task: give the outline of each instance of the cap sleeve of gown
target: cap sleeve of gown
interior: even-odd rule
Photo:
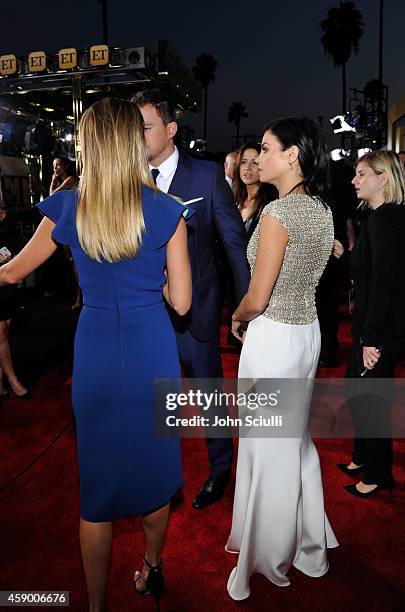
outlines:
[[[37,207],[41,212],[45,216],[55,223],[55,227],[52,232],[52,237],[58,242],[67,245],[71,244],[73,233],[75,226],[75,220],[77,193],[77,190],[62,190],[38,203]]]
[[[173,198],[161,192],[154,192],[149,189],[146,195],[148,199],[148,205],[144,207],[146,230],[151,236],[155,248],[160,248],[166,244],[174,234],[177,228],[179,221],[183,217],[187,224],[189,220],[195,213],[189,206],[185,206]]]

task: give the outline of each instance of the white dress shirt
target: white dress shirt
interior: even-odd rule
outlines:
[[[174,152],[161,164],[156,168],[160,171],[156,181],[157,187],[163,192],[167,193],[177,168],[179,157],[179,153],[176,145],[174,148]],[[151,170],[155,166],[149,165],[149,169]]]

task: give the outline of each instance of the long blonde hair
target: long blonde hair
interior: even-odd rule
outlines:
[[[128,101],[112,98],[104,98],[87,109],[83,115],[79,127],[79,137],[82,154],[83,168],[79,185],[79,197],[76,222],[79,240],[82,247],[91,259],[100,262],[104,259],[111,263],[135,257],[142,243],[142,235],[145,227],[142,209],[141,190],[144,185],[157,190],[150,174],[145,148],[142,116],[136,105]]]
[[[387,181],[383,187],[385,201],[401,205],[405,202],[405,174],[403,166],[398,154],[392,151],[384,150],[375,150],[367,153],[358,159],[355,165],[357,166],[360,162],[367,164],[375,174],[379,175],[385,172],[387,176]]]

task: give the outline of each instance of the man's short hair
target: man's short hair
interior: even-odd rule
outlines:
[[[158,114],[161,118],[164,124],[167,125],[171,122],[176,122],[176,104],[171,100],[167,94],[166,95],[158,89],[149,89],[136,93],[131,99],[137,106],[141,108],[146,105],[149,104],[155,107]]]

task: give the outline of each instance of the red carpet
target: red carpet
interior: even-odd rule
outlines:
[[[168,590],[162,600],[162,611],[188,611],[263,610],[285,611],[306,609],[336,611],[356,611],[364,607],[369,612],[403,610],[405,598],[405,538],[403,526],[405,466],[405,442],[395,442],[395,477],[398,485],[390,502],[383,493],[370,500],[357,500],[342,490],[348,480],[334,465],[349,458],[350,440],[316,440],[321,457],[327,512],[340,543],[339,549],[329,551],[330,571],[324,578],[311,579],[292,569],[289,575],[292,585],[285,589],[278,588],[259,575],[251,580],[252,596],[244,602],[234,603],[226,593],[226,580],[236,560],[224,552],[231,519],[233,491],[230,486],[221,502],[200,512],[191,509],[192,498],[208,473],[207,455],[204,440],[183,440],[185,482],[183,498],[173,513],[164,554]],[[81,570],[77,529],[79,510],[74,428],[71,418],[68,380],[69,364],[56,368],[35,385],[32,399],[27,401],[11,400],[3,403],[0,413],[0,444],[2,461],[0,467],[0,590],[70,590],[70,609],[79,612],[86,610],[86,592]],[[114,545],[109,588],[109,611],[154,610],[153,600],[136,596],[131,583],[133,570],[140,567],[143,549],[140,519],[118,521],[115,525]],[[236,376],[238,356],[235,349],[226,344],[224,327],[221,331],[224,369],[227,376]],[[344,362],[350,349],[348,324],[344,321],[340,336]],[[343,376],[343,365],[337,370],[320,371],[318,375]]]

